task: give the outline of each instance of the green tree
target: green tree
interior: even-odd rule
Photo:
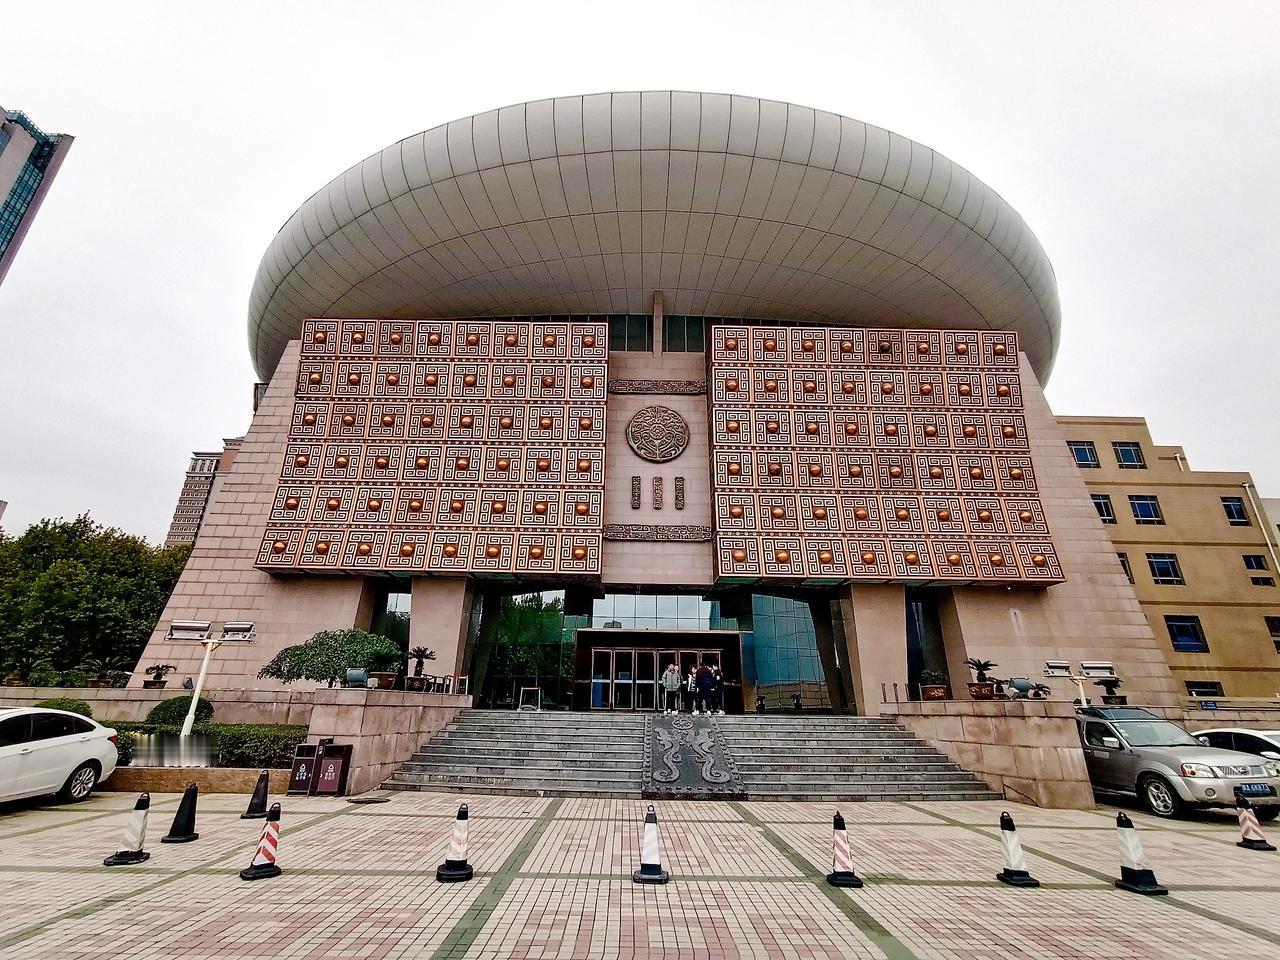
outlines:
[[[347,668],[370,669],[386,669],[397,663],[402,655],[399,645],[387,637],[357,629],[335,631],[321,631],[304,643],[284,648],[259,672],[258,676],[290,683],[299,680],[309,680],[326,683],[331,687],[344,677]]]
[[[157,547],[117,529],[96,524],[87,514],[72,520],[43,520],[16,538],[0,533],[0,665],[26,679],[40,663],[48,673],[74,670],[87,660],[110,662],[136,662],[186,562],[190,547]]]

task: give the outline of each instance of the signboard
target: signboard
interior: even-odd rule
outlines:
[[[291,770],[286,795],[297,795],[304,796],[311,795],[315,788],[318,746],[314,744],[301,744],[296,747],[295,756]]]
[[[314,793],[318,795],[337,795],[341,793],[345,783],[345,771],[346,757],[339,755],[321,756],[317,762],[315,780]]]

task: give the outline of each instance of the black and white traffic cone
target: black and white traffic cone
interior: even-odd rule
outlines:
[[[1257,815],[1249,801],[1237,790],[1235,796],[1236,810],[1241,832],[1241,839],[1236,845],[1242,848],[1260,851],[1275,851],[1277,847],[1267,842],[1261,831]]]
[[[161,838],[161,843],[184,843],[197,840],[200,836],[195,830],[196,811],[198,796],[198,785],[193,782],[186,787],[167,836]]]
[[[1027,870],[1026,860],[1013,819],[1008,812],[1002,812],[1000,819],[1001,840],[1004,868],[995,879],[1010,886],[1032,888],[1040,886],[1040,882],[1032,877]]]
[[[123,832],[121,849],[103,860],[105,866],[127,865],[138,864],[149,859],[151,854],[143,850],[150,800],[149,793],[144,792],[138,798],[126,824]]]
[[[242,880],[253,880],[278,876],[283,872],[277,862],[279,841],[281,808],[279,803],[274,803],[266,815],[266,821],[254,856],[249,867],[239,873]]]
[[[468,881],[473,878],[473,870],[468,861],[468,837],[469,815],[468,805],[464,803],[460,805],[453,827],[453,832],[445,862],[439,866],[436,872],[437,882],[453,882]]]
[[[267,770],[262,770],[259,775],[245,813],[241,815],[241,819],[263,818],[267,816],[267,805],[269,786],[269,775]]]
[[[642,838],[641,861],[640,869],[633,872],[633,881],[637,883],[656,884],[666,883],[670,879],[669,873],[662,869],[660,840],[657,819],[653,806],[649,805],[645,814]]]
[[[1145,895],[1167,895],[1169,890],[1158,883],[1145,853],[1139,836],[1131,820],[1124,812],[1119,811],[1116,819],[1121,865],[1121,877],[1114,881],[1116,888]]]
[[[827,882],[833,886],[840,887],[859,888],[863,886],[863,882],[856,874],[852,865],[845,822],[838,810],[833,816],[833,835],[832,860],[833,872],[827,875]]]

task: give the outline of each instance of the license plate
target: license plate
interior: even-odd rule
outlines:
[[[1238,786],[1242,794],[1256,796],[1271,796],[1274,792],[1270,785],[1263,783],[1245,783]]]

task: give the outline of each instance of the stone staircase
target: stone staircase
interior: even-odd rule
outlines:
[[[557,796],[639,797],[643,786],[645,723],[644,714],[549,712],[519,712],[507,710],[469,710],[429,742],[383,785],[386,789],[451,790],[456,792]]]
[[[765,715],[719,716],[715,719],[751,800],[953,800],[1000,799],[983,781],[948,760],[932,746],[916,738],[896,722],[875,717]]]
[[[646,726],[644,714],[470,710],[426,744],[382,786],[395,790],[445,790],[473,793],[561,796],[640,797],[647,781],[644,756]],[[751,799],[840,800],[946,800],[999,799],[984,783],[893,722],[872,717],[796,716],[776,714],[715,717],[715,722]]]

